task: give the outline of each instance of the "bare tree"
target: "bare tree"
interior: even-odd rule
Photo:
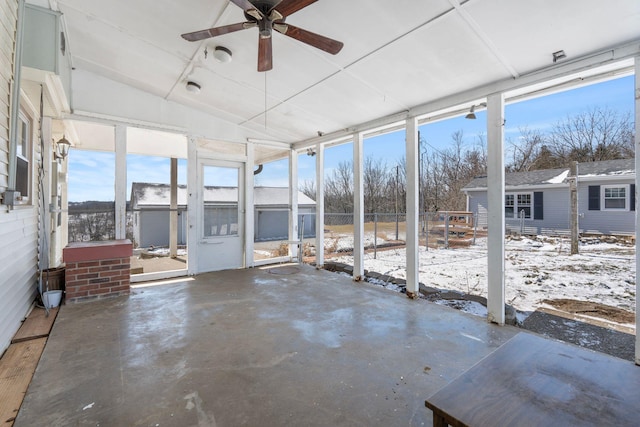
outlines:
[[[610,109],[594,108],[585,112],[558,122],[549,136],[550,147],[555,157],[562,160],[563,166],[572,161],[585,162],[617,159],[633,157],[634,149],[634,137],[633,122],[629,113],[622,114]]]

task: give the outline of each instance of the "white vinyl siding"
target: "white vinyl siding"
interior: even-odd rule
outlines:
[[[0,193],[6,190],[8,185],[9,143],[9,122],[10,100],[10,87],[12,79],[13,69],[13,60],[15,36],[17,17],[17,8],[18,4],[17,0],[0,0]]]
[[[31,307],[36,293],[38,232],[38,215],[34,205],[18,206],[11,211],[2,205],[0,211],[0,324],[0,355],[9,345],[11,339],[20,326]],[[14,46],[18,5],[18,0],[0,0],[0,192],[6,191],[8,185],[9,135],[9,116],[10,112],[9,93],[13,71]],[[39,160],[39,152],[31,147],[31,169],[37,167]],[[34,116],[33,127],[38,126]],[[34,175],[29,177],[33,184]],[[35,193],[30,196],[35,199]],[[37,135],[31,131],[30,135]],[[35,188],[30,184],[30,189]]]

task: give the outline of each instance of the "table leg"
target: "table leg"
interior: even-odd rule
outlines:
[[[438,414],[434,411],[433,412],[433,427],[447,427],[448,423],[446,422],[444,417]]]

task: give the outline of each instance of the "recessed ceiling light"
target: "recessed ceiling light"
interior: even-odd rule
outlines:
[[[201,91],[201,85],[193,81],[187,81],[186,86],[186,90],[192,93],[197,94]]]
[[[232,59],[232,52],[228,49],[222,46],[216,46],[214,49],[213,55],[215,59],[219,62],[224,63],[230,62]]]

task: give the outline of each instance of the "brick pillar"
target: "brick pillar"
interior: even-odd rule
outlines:
[[[123,240],[92,242],[77,242],[69,244],[63,251],[63,259],[66,265],[65,275],[66,289],[66,301],[77,301],[130,294],[130,258],[132,254],[132,244],[128,239]]]

